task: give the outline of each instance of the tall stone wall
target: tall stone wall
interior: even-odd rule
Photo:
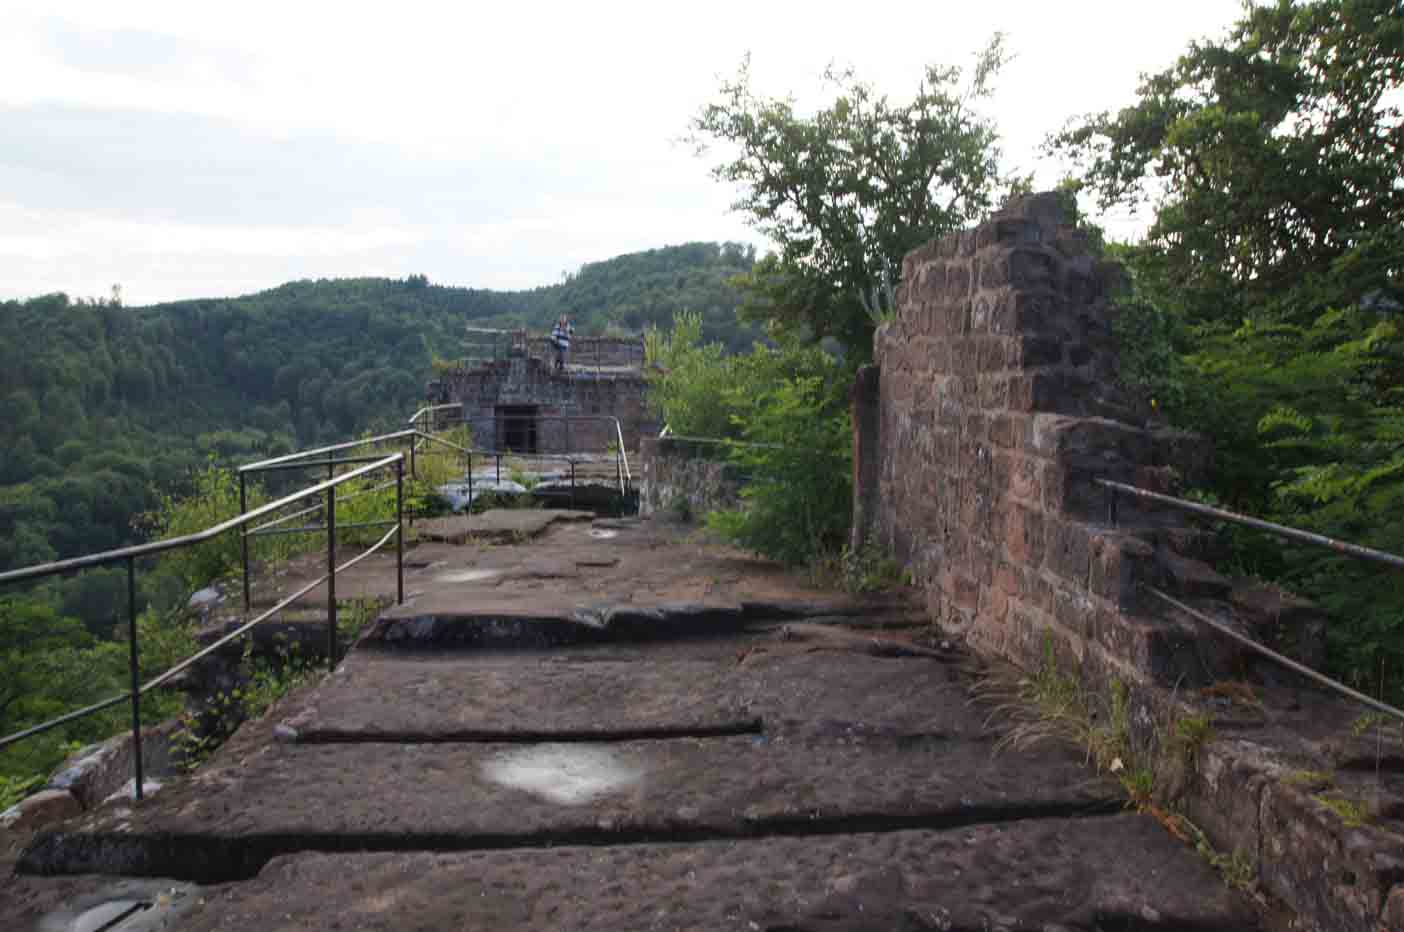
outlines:
[[[1323,659],[1325,619],[1308,603],[1255,581],[1232,581],[1216,572],[1214,536],[1187,526],[1178,513],[1147,510],[1122,496],[1114,524],[1100,477],[1167,492],[1177,477],[1191,479],[1209,464],[1204,444],[1192,434],[1154,427],[1118,387],[1111,327],[1121,272],[1096,258],[1062,218],[1054,195],[1017,199],[987,224],[931,243],[906,256],[895,316],[875,336],[875,365],[860,372],[853,386],[855,538],[876,537],[914,574],[933,620],[982,651],[1036,670],[1052,649],[1057,665],[1105,696],[1114,681],[1129,688],[1130,724],[1139,739],[1170,741],[1168,777],[1156,776],[1156,791],[1189,816],[1219,850],[1240,857],[1263,888],[1297,910],[1301,929],[1362,931],[1404,930],[1404,783],[1391,790],[1378,776],[1382,760],[1404,760],[1404,745],[1372,746],[1358,731],[1361,707],[1321,692],[1145,593],[1142,582],[1168,592],[1205,615],[1317,668]],[[1164,736],[1188,715],[1198,718],[1210,739],[1189,755]],[[1363,806],[1373,798],[1369,825],[1341,816],[1342,800]]]
[[[855,418],[860,434],[854,475],[861,482],[856,526],[872,529],[923,585],[933,619],[993,652],[1036,664],[1050,635],[1057,649],[1136,679],[1176,677],[1179,646],[1189,632],[1178,622],[1132,618],[1137,567],[1149,562],[1154,550],[1143,538],[1104,523],[1106,495],[1092,480],[1098,476],[1163,488],[1177,459],[1192,459],[1194,441],[1184,433],[1152,431],[1116,386],[1110,298],[1122,279],[1118,266],[1094,259],[1080,235],[1062,223],[1056,197],[1043,195],[1017,200],[987,225],[940,239],[906,257],[895,317],[875,335],[877,376],[860,376],[853,399],[868,412]]]

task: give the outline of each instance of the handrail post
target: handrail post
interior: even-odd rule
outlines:
[[[242,584],[244,614],[248,614],[251,608],[251,591],[248,534],[247,526],[241,525],[239,529],[241,538]],[[240,515],[242,516],[247,512],[246,475],[241,469],[239,476]]]
[[[501,484],[501,452],[496,452],[496,479],[497,483]]]
[[[468,487],[468,502],[466,506],[466,513],[470,515],[474,496],[472,451],[470,450],[467,455],[467,468],[466,472]]]
[[[1117,490],[1111,486],[1104,486],[1106,493],[1107,517],[1108,522],[1111,527],[1116,528],[1118,521],[1118,507]]]
[[[327,591],[328,602],[327,613],[327,646],[329,670],[334,670],[336,663],[337,633],[336,571],[336,489],[333,485],[327,489],[327,526],[328,530],[327,561],[328,570]]]
[[[411,478],[417,478],[416,457],[417,436],[411,435],[409,439],[410,467]]]
[[[571,507],[575,509],[576,503],[576,472],[574,459],[569,459],[570,469],[571,493]]]
[[[397,604],[404,604],[404,531],[403,508],[403,459],[396,462],[396,511],[397,531],[396,535],[397,583]]]
[[[132,749],[134,772],[134,796],[137,801],[143,800],[143,770],[141,736],[140,687],[139,653],[137,627],[135,573],[135,557],[127,557],[127,583],[129,631],[129,655],[132,721]]]

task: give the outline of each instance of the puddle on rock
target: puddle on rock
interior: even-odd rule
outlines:
[[[590,537],[601,540],[615,538],[618,534],[616,530],[596,529],[591,529],[588,533]]]
[[[437,583],[466,583],[483,581],[503,576],[503,571],[492,569],[471,569],[439,575],[434,579]]]
[[[544,744],[503,752],[482,764],[483,776],[493,783],[523,790],[560,805],[577,805],[587,803],[598,797],[632,787],[643,779],[643,771],[602,747],[573,744]]]

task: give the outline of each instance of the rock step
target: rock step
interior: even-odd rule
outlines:
[[[964,701],[966,686],[953,666],[923,657],[904,659],[809,648],[807,643],[769,637],[728,644],[725,651],[695,649],[689,644],[585,649],[532,656],[480,654],[407,655],[381,652],[356,652],[284,716],[280,737],[307,742],[328,741],[579,740],[622,740],[619,736],[653,731],[655,737],[764,731],[774,737],[813,735],[940,735],[978,741],[987,738],[983,712]]]
[[[906,628],[916,623],[904,601],[840,599],[822,602],[764,601],[721,602],[593,603],[544,596],[525,601],[519,595],[480,590],[456,591],[452,589],[420,594],[385,610],[361,637],[358,647],[539,649],[578,644],[633,643],[689,637],[724,637],[793,620]]]
[[[104,810],[36,840],[19,861],[22,873],[113,873],[215,882],[248,878],[272,856],[301,850],[452,849],[523,847],[572,843],[598,844],[950,826],[1121,811],[1122,797],[1116,784],[1087,776],[1079,755],[1060,749],[992,756],[988,744],[960,740],[839,736],[823,741],[736,737],[595,744],[492,745],[308,745],[271,742],[271,723],[241,732],[192,779],[173,785],[138,807]]]
[[[276,858],[251,881],[200,890],[200,901],[182,916],[180,929],[196,932],[258,928],[267,932],[313,928],[512,930],[563,929],[776,930],[1051,930],[1134,929],[1140,932],[1231,932],[1258,928],[1253,913],[1213,873],[1146,817],[1123,814],[1094,819],[1050,819],[938,831],[918,830],[816,837],[447,853],[300,854]],[[17,884],[36,885],[47,881],[19,877]]]

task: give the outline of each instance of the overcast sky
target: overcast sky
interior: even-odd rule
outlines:
[[[928,63],[968,64],[995,30],[1004,30],[1017,59],[1002,72],[993,106],[1009,166],[1034,171],[1046,186],[1061,172],[1038,158],[1038,144],[1071,115],[1130,103],[1138,73],[1161,69],[1194,38],[1219,34],[1240,12],[1237,0],[1018,2],[867,2],[535,3],[188,2],[0,0],[0,299],[63,290],[74,296],[105,296],[120,282],[127,303],[247,293],[299,278],[425,274],[436,283],[511,289],[551,283],[589,261],[685,241],[743,239],[764,246],[728,207],[735,194],[709,179],[708,164],[681,141],[689,120],[750,51],[756,90],[821,104],[819,75],[830,60],[846,65],[895,99],[909,98]]]

